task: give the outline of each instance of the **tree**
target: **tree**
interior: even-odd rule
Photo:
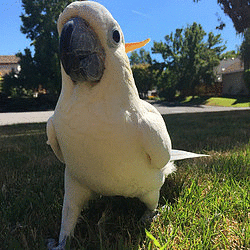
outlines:
[[[170,88],[171,92],[174,88],[180,91],[182,95],[195,95],[196,87],[201,84],[205,84],[209,85],[212,84],[215,76],[213,70],[215,66],[219,65],[221,53],[226,49],[226,46],[222,44],[222,40],[220,35],[215,35],[211,32],[209,33],[206,42],[205,40],[206,32],[202,29],[201,25],[194,22],[191,26],[188,26],[184,29],[176,29],[176,32],[169,35],[165,36],[165,42],[155,42],[151,52],[157,54],[161,54],[163,61],[164,62],[158,63],[159,70],[165,74],[164,78],[166,80],[166,88]],[[163,91],[164,89],[163,84],[161,83]]]
[[[129,57],[134,79],[135,79],[135,83],[137,87],[139,94],[141,98],[147,98],[148,94],[148,91],[151,90],[154,85],[156,85],[156,81],[155,72],[152,65],[152,59],[149,52],[144,49],[140,49],[139,53],[136,52],[138,51],[133,51]]]
[[[241,45],[240,50],[240,54],[241,58],[244,62],[244,81],[249,90],[250,90],[250,30],[248,27],[244,33],[244,39]]]
[[[171,73],[168,67],[158,76],[157,86],[158,92],[160,98],[164,98],[168,101],[172,101],[175,99],[176,93],[176,85],[177,79],[176,81],[177,76]]]
[[[140,49],[139,54],[135,51],[131,52],[131,54],[129,58],[130,59],[130,63],[131,65],[142,64],[150,64],[151,66],[152,62],[152,59],[150,55],[150,52],[149,52],[144,49]]]
[[[6,94],[8,96],[19,97],[24,95],[25,90],[21,84],[17,76],[17,74],[12,68],[12,71],[8,74],[7,74],[3,77],[2,92]]]
[[[250,0],[217,0],[217,2],[220,6],[224,13],[230,17],[234,24],[235,30],[239,33],[243,33],[246,29],[250,27]],[[222,21],[220,25],[222,27],[226,26],[225,25]],[[199,2],[201,0],[192,0],[195,2]]]
[[[35,53],[33,59],[33,65],[37,69],[34,69],[33,74],[34,79],[39,79],[35,83],[29,75],[32,73],[23,68],[20,73],[22,77],[31,80],[30,84],[37,88],[40,83],[41,85],[52,93],[58,94],[60,90],[60,74],[59,51],[59,40],[57,30],[56,22],[60,13],[69,3],[73,2],[73,0],[35,0],[37,1],[29,0],[22,0],[22,6],[25,12],[21,16],[22,23],[21,32],[25,34],[27,38],[31,40],[34,47]],[[28,59],[27,54],[24,55],[20,54],[22,64],[22,60]],[[22,65],[25,65],[24,61]]]
[[[22,70],[20,72],[13,70],[8,74],[4,76],[3,87],[2,91],[9,96],[16,97],[20,97],[26,95],[24,96],[31,94],[37,84],[39,84],[39,79],[37,76],[37,69],[34,63],[33,57],[32,57],[30,49],[27,48],[24,50],[25,54],[19,53],[15,55],[20,58],[20,59],[19,63]]]
[[[152,66],[149,64],[136,64],[132,66],[132,68],[133,74],[138,91],[141,98],[147,98],[148,96],[148,91],[151,90],[154,85],[156,85],[156,80],[154,72],[152,69]]]
[[[20,64],[21,70],[17,75],[19,83],[23,88],[29,90],[33,90],[37,88],[35,87],[42,83],[41,79],[37,76],[39,76],[39,72],[35,62],[32,56],[31,50],[28,48],[27,47],[24,51],[24,54],[20,53],[17,53],[16,56],[20,58]]]
[[[245,71],[249,69],[250,69],[250,29],[247,29],[244,33],[244,38],[242,43],[240,47],[240,53],[241,57],[244,62],[244,69]]]

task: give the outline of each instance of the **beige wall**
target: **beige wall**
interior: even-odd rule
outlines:
[[[244,82],[243,77],[243,72],[234,72],[236,73],[224,74],[222,75],[223,83],[222,95],[248,95],[249,93],[249,92]]]

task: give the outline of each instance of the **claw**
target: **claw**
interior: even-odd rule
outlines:
[[[157,215],[158,215],[158,211],[157,210],[153,210],[153,211],[148,209],[143,215],[139,221],[141,223],[145,225],[148,224],[152,223]]]
[[[160,215],[161,213],[166,211],[170,209],[169,206],[165,205],[160,208],[162,209],[158,209],[152,210],[154,211],[148,209],[144,214],[139,221],[141,223],[145,225],[149,224],[157,220],[157,219]]]
[[[56,245],[56,241],[53,239],[49,239],[48,241],[48,245],[47,243],[48,250],[65,250],[66,242],[66,237],[65,239],[61,241],[58,245],[57,247]]]
[[[48,239],[47,242],[47,246],[48,250],[52,250],[56,245],[56,241],[53,239]]]

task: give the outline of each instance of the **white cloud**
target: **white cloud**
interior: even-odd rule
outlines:
[[[150,18],[152,18],[150,16],[141,12],[134,10],[132,10],[133,13],[139,15],[143,17]]]

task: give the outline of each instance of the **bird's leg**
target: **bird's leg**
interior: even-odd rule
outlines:
[[[158,205],[159,195],[160,197],[159,190],[155,190],[153,191],[152,191],[143,195],[144,196],[140,196],[139,199],[143,202],[144,202],[148,209],[152,211],[156,209]]]
[[[159,195],[160,197],[159,190],[157,190],[147,193],[140,197],[138,198],[143,202],[144,202],[147,207],[147,209],[146,211],[140,220],[142,223],[146,224],[152,221],[154,217],[157,213],[156,209],[158,205]]]
[[[73,176],[72,176],[66,168],[65,173],[65,191],[63,207],[62,214],[62,218],[60,234],[59,239],[59,245],[55,248],[52,249],[64,249],[66,242],[67,238],[72,234],[76,224],[77,220],[78,217],[84,205],[86,205],[92,196],[93,192],[87,188],[81,183]]]

